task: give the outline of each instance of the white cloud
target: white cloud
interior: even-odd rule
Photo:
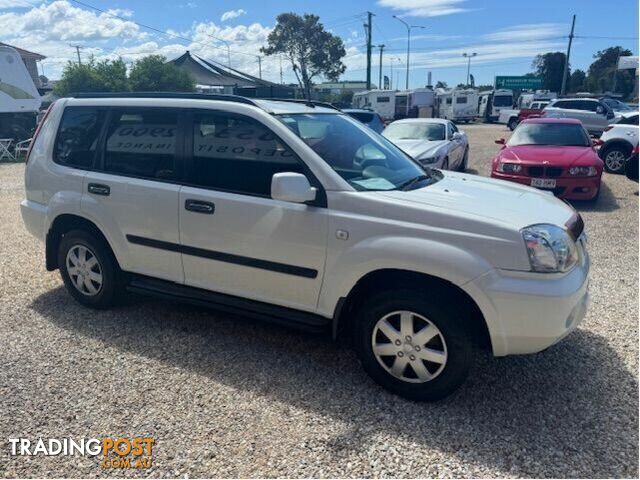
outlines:
[[[482,38],[488,41],[531,41],[543,39],[548,39],[554,37],[559,37],[566,33],[564,25],[551,23],[542,23],[538,24],[525,24],[513,26],[485,35]]]
[[[233,10],[227,11],[223,13],[220,19],[223,22],[239,17],[243,15],[246,15],[248,13],[243,9],[236,9],[238,10]]]
[[[403,15],[417,17],[431,17],[447,15],[469,11],[470,10],[461,6],[466,0],[378,0],[378,5],[391,8],[399,12]]]
[[[0,10],[6,9],[23,8],[28,8],[34,6],[26,0],[0,0]]]

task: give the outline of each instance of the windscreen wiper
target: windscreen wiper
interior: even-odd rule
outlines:
[[[422,174],[404,182],[397,187],[400,190],[406,191],[410,189],[410,187],[411,187],[417,183],[424,180],[429,180],[431,177],[428,175]]]

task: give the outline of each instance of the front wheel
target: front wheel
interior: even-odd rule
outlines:
[[[618,174],[624,171],[625,160],[631,155],[631,148],[623,145],[611,145],[602,152],[602,159],[607,172]]]
[[[393,393],[412,400],[433,401],[441,399],[452,393],[464,382],[473,360],[473,348],[471,339],[464,322],[464,313],[456,307],[455,300],[449,303],[425,291],[408,289],[383,292],[369,297],[358,315],[356,331],[356,348],[364,369],[376,382]]]
[[[466,147],[459,169],[460,172],[464,172],[467,170],[468,164],[469,147]]]
[[[512,131],[516,128],[518,124],[518,120],[515,118],[511,118],[508,123],[507,125],[510,130]]]

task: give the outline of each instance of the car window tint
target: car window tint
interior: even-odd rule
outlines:
[[[361,112],[348,112],[348,115],[364,123],[368,123],[372,121],[374,117],[373,118],[373,113]]]
[[[176,179],[176,142],[178,126],[178,115],[176,111],[164,109],[132,109],[130,110],[114,110],[108,129],[105,150],[104,167],[105,171],[131,176],[153,179]]]
[[[639,125],[639,115],[632,115],[630,116],[624,117],[620,119],[619,124],[628,125]]]
[[[55,162],[59,164],[77,168],[92,168],[101,130],[104,122],[106,112],[92,107],[70,107],[65,109],[56,140],[53,157]]]
[[[265,126],[247,117],[214,113],[198,113],[194,115],[193,132],[193,171],[190,183],[204,187],[258,196],[270,196],[272,178],[275,173],[288,172],[303,173],[303,165],[292,151]],[[322,125],[299,125],[301,135],[312,137],[322,137]]]
[[[599,105],[599,103],[597,102],[583,100],[579,102],[579,109],[587,111],[596,112]]]

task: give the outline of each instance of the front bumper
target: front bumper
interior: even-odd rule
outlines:
[[[580,261],[570,272],[563,274],[550,274],[496,270],[490,271],[465,285],[465,289],[477,300],[488,324],[494,355],[499,356],[534,353],[541,351],[558,342],[576,328],[586,315],[589,298],[588,289],[588,279],[590,264],[583,237],[578,242]]]
[[[601,176],[596,176],[592,177],[577,177],[573,178],[561,177],[556,177],[556,186],[553,190],[549,189],[559,198],[577,200],[590,200],[596,197],[601,183]],[[492,170],[491,177],[494,178],[509,181],[525,185],[530,186],[532,177],[517,175],[511,175],[498,172]]]

